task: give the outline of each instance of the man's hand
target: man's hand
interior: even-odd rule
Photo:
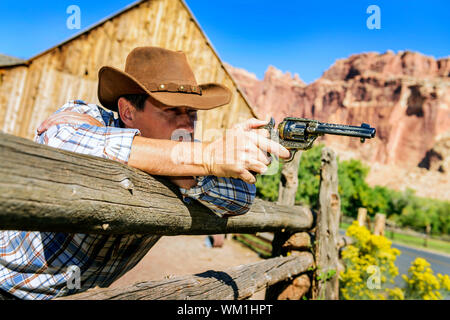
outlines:
[[[46,131],[52,126],[60,124],[82,124],[86,123],[94,126],[103,127],[104,125],[100,122],[91,116],[86,114],[83,114],[75,112],[68,111],[64,111],[59,113],[52,115],[43,122],[40,125],[37,130],[37,134],[40,135]]]
[[[223,137],[206,145],[203,151],[203,165],[208,174],[223,177],[239,178],[248,183],[252,184],[256,182],[256,177],[250,172],[259,173],[264,173],[270,163],[270,160],[266,153],[270,153],[276,156],[286,159],[290,157],[290,152],[285,148],[276,142],[269,139],[269,132],[265,129],[257,129],[269,122],[252,118],[242,123],[235,125],[232,129],[228,130]]]

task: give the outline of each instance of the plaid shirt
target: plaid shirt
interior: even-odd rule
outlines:
[[[137,264],[161,236],[151,235],[112,235],[74,234],[50,232],[0,231],[0,288],[21,299],[49,299],[84,291],[95,286],[107,287]],[[121,128],[113,113],[105,110],[94,104],[87,104],[78,99],[67,103],[56,112],[71,111],[90,115],[105,125],[105,127],[98,127],[87,124],[65,124],[52,126],[44,133],[35,137],[35,142],[70,151],[97,156],[127,163],[134,136],[141,133],[136,129]],[[236,179],[207,176],[197,178],[198,185],[188,190],[180,188],[184,201],[189,204],[194,198],[220,216],[244,214],[249,210],[255,196],[255,186]]]

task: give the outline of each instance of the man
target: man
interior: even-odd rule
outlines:
[[[213,213],[223,216],[245,214],[249,209],[255,197],[255,173],[263,173],[270,163],[267,152],[283,158],[289,157],[289,151],[269,139],[266,131],[257,128],[267,123],[253,118],[236,126],[223,137],[210,143],[179,141],[171,140],[181,132],[192,141],[197,110],[207,110],[230,103],[231,92],[221,85],[213,83],[198,85],[184,53],[153,47],[141,47],[133,50],[127,57],[125,72],[111,67],[102,67],[99,72],[98,98],[104,107],[119,114],[119,119],[114,118],[114,114],[96,105],[77,100],[68,102],[39,127],[35,141],[53,147],[119,161],[151,174],[165,176],[178,186],[186,202],[195,199],[211,209]],[[44,232],[0,231],[0,297],[27,299],[49,299],[86,290],[95,286],[106,287],[136,265],[160,237],[153,235],[103,235]],[[75,275],[79,276],[80,288],[72,288],[67,282]],[[235,146],[229,141],[239,141]]]

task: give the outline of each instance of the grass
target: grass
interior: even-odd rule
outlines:
[[[429,238],[427,241],[427,247],[424,246],[424,239],[422,238],[404,234],[396,233],[397,232],[386,231],[385,236],[390,239],[394,243],[396,243],[408,245],[414,247],[418,249],[428,249],[444,253],[450,254],[450,242]],[[346,230],[351,224],[345,223],[341,223],[339,228]]]
[[[271,252],[272,248],[271,244],[269,244],[259,239],[255,236],[248,234],[240,234],[234,236],[234,239],[253,250],[254,251],[259,254],[261,258],[270,258],[271,256]]]
[[[450,254],[450,242],[443,241],[435,239],[427,239],[427,247],[424,246],[424,239],[422,238],[412,236],[388,231],[386,234],[387,237],[393,241],[391,242],[404,244],[416,247],[420,249],[429,249],[445,253]]]

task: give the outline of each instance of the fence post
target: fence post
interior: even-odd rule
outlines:
[[[365,208],[358,208],[358,214],[357,219],[359,226],[366,226],[367,224],[367,209]]]
[[[278,199],[277,204],[287,206],[295,206],[295,195],[297,191],[298,187],[298,170],[300,162],[302,151],[298,151],[291,162],[284,164],[281,172],[281,176],[279,186],[279,195]],[[283,230],[281,230],[274,233],[274,237],[272,245],[272,256],[286,255],[287,251],[282,245],[288,240],[292,233],[288,233]]]
[[[424,247],[428,247],[428,239],[430,236],[431,231],[431,227],[430,223],[427,223],[426,228],[425,227],[426,233],[424,239]]]
[[[295,197],[298,187],[298,170],[301,157],[302,151],[298,151],[291,162],[284,164],[281,172],[281,176],[279,186],[279,192],[277,204],[288,206],[295,206]],[[288,250],[285,245],[283,248],[283,246],[292,234],[283,230],[274,232],[274,237],[272,243],[272,257],[283,256],[287,254]],[[265,300],[271,300],[283,298],[279,296],[287,289],[288,284],[285,282],[280,282],[267,288],[265,296]]]
[[[385,235],[385,231],[386,215],[381,213],[377,213],[375,216],[374,229],[374,235],[379,235],[383,236]]]
[[[300,162],[302,152],[300,149],[296,154],[291,162],[284,164],[281,172],[281,176],[279,186],[278,204],[289,206],[295,206],[295,196],[298,189],[298,170]]]
[[[331,148],[326,147],[322,149],[321,166],[321,175],[319,197],[319,211],[317,216],[315,246],[316,269],[314,278],[312,295],[313,299],[318,299],[335,300],[339,299],[339,292],[338,271],[339,265],[338,242],[338,238],[340,214],[340,198],[338,192],[338,167],[335,153]]]

